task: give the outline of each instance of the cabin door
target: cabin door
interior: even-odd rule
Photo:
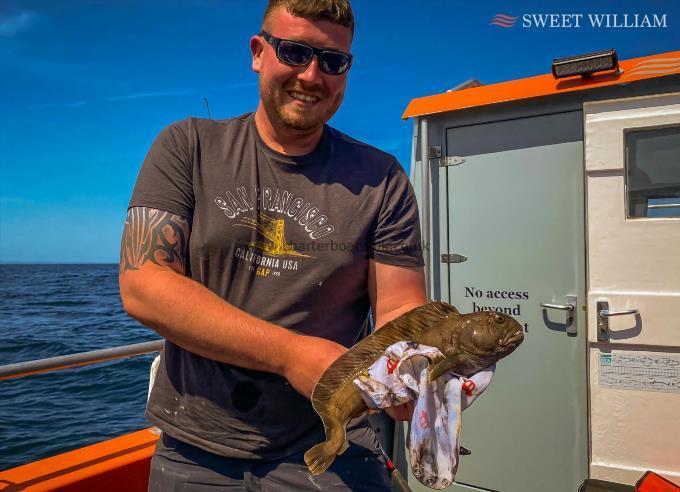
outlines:
[[[590,469],[591,477],[632,484],[649,468],[680,482],[680,93],[674,94],[586,103],[584,107],[587,186],[589,288],[588,293],[588,331],[590,374],[592,455]]]
[[[582,112],[574,111],[472,125],[447,128],[445,156],[451,157],[440,170],[439,181],[446,184],[447,208],[440,214],[442,224],[440,243],[442,252],[452,256],[439,258],[443,298],[464,313],[479,310],[495,310],[512,315],[525,327],[525,342],[506,360],[501,360],[489,389],[463,414],[461,444],[473,453],[461,458],[454,490],[487,490],[509,492],[574,492],[587,476],[588,455],[585,296],[585,265]],[[571,312],[540,305],[573,306]],[[427,491],[411,478],[414,490]]]

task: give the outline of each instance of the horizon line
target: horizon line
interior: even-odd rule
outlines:
[[[33,262],[27,261],[10,261],[0,260],[0,265],[118,265],[118,262],[111,262],[105,261],[97,262],[61,261],[37,261]]]

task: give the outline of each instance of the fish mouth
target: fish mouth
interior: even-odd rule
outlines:
[[[513,346],[517,346],[523,340],[524,336],[521,329],[511,334],[506,338],[500,341],[500,345],[504,347]]]

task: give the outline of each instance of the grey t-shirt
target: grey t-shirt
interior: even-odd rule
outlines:
[[[251,113],[240,117],[219,121],[190,118],[168,126],[155,140],[143,164],[129,206],[142,206],[168,211],[188,218],[191,224],[187,275],[235,306],[262,319],[299,332],[330,339],[349,347],[357,341],[369,309],[367,270],[369,257],[380,263],[403,266],[423,266],[418,215],[414,193],[404,171],[394,157],[326,126],[321,142],[311,154],[293,158],[272,150],[260,139]],[[310,437],[321,424],[308,399],[298,394],[285,379],[270,373],[249,370],[206,359],[167,341],[147,408],[147,419],[176,438],[228,457],[273,459],[308,448]]]

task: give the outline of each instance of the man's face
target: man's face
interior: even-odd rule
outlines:
[[[315,55],[307,66],[294,66],[286,65],[277,58],[275,48],[259,36],[255,36],[251,39],[252,61],[253,70],[259,74],[259,87],[262,104],[272,125],[277,128],[306,132],[315,131],[321,127],[335,114],[343,99],[346,84],[347,72],[340,75],[331,75],[320,70],[318,59]],[[264,30],[276,37],[300,42],[315,47],[350,53],[352,35],[349,28],[327,21],[314,21],[294,16],[283,8],[279,8],[270,13],[264,25]]]

